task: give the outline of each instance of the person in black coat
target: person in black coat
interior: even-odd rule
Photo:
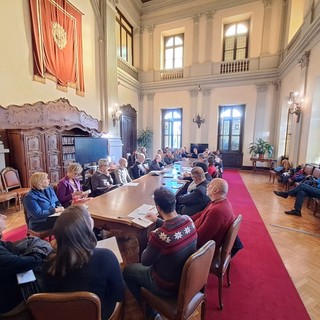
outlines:
[[[132,179],[136,179],[148,173],[149,171],[149,166],[145,161],[145,156],[142,152],[137,155],[137,159],[135,163],[130,169],[130,173],[132,177]]]
[[[46,256],[38,251],[30,252],[27,254],[23,254],[25,253],[19,245],[20,242],[14,243],[7,241],[0,240],[0,281],[1,286],[0,295],[0,318],[5,315],[7,316],[16,314],[24,310],[25,306],[21,290],[17,282],[16,274],[26,272],[42,265],[43,260]],[[6,227],[6,216],[0,214],[0,239],[2,238],[2,232]]]
[[[191,171],[191,176],[195,184],[195,188],[192,189],[189,193],[179,196],[177,200],[177,211],[183,215],[187,215],[191,216],[196,213],[203,210],[210,201],[210,198],[206,195],[208,181],[206,180],[204,172],[201,167],[194,167]]]

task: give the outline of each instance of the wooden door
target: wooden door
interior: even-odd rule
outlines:
[[[120,107],[121,112],[122,112],[120,124],[121,137],[123,145],[122,152],[122,156],[126,158],[127,158],[127,153],[132,153],[133,150],[137,148],[137,118],[136,111],[129,103],[128,105],[124,105]]]

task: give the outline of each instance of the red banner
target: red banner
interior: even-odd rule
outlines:
[[[55,79],[59,88],[66,91],[68,86],[76,89],[77,94],[84,95],[84,83],[82,59],[82,13],[80,12],[66,0],[29,0],[30,5],[32,28],[33,51],[34,69],[34,78],[39,81],[44,82],[46,78]]]

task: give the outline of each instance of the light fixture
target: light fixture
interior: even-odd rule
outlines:
[[[197,124],[198,126],[199,129],[202,123],[203,124],[205,121],[204,116],[201,118],[200,114],[198,113],[196,117],[194,115],[193,118],[193,122]]]
[[[113,126],[115,126],[117,121],[120,121],[121,113],[122,113],[120,109],[119,111],[118,108],[117,110],[118,104],[115,104],[116,109],[115,110],[111,109],[111,117],[113,122]]]
[[[301,111],[301,104],[303,100],[304,99],[299,99],[299,93],[297,92],[290,92],[288,104],[289,104],[289,114],[295,114],[297,117],[296,121],[297,123],[300,121]]]

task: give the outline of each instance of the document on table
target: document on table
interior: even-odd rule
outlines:
[[[34,274],[32,270],[27,271],[22,273],[19,273],[16,275],[18,283],[18,284],[22,284],[35,281],[36,279]]]
[[[121,264],[123,263],[123,259],[119,248],[115,237],[112,237],[98,241],[96,247],[99,248],[105,248],[110,250],[114,253],[117,258],[119,262],[119,264]]]
[[[157,214],[157,209],[152,205],[142,204],[144,205],[142,205],[130,213],[128,216],[133,218],[135,218],[131,221],[141,226],[146,227],[147,227],[153,223],[148,219],[145,217],[147,213],[151,211],[152,212],[156,214]]]
[[[128,186],[135,187],[139,185],[139,183],[135,182],[131,182],[127,183],[123,186]]]

